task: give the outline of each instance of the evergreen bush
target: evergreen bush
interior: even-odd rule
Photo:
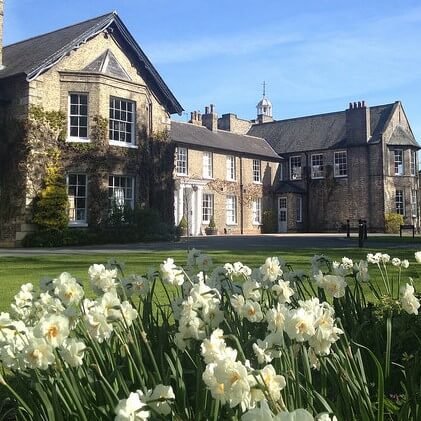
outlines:
[[[385,216],[385,229],[386,233],[399,233],[400,227],[404,222],[403,215],[396,213],[386,213]]]
[[[55,165],[49,165],[46,170],[46,174],[44,182],[44,186],[35,205],[35,208],[33,221],[39,226],[41,230],[63,230],[67,227],[69,222],[68,209],[68,198],[65,180],[60,167]]]

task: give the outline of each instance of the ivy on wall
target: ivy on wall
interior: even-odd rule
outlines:
[[[88,214],[90,228],[100,228],[108,221],[108,174],[117,174],[132,175],[136,177],[137,192],[136,196],[142,207],[158,209],[162,219],[173,224],[173,193],[174,187],[173,176],[175,147],[170,140],[168,130],[148,136],[144,126],[137,127],[139,148],[124,148],[108,144],[108,119],[98,116],[94,116],[90,135],[91,143],[66,142],[66,115],[59,111],[46,111],[39,107],[30,107],[26,122],[11,121],[7,124],[0,124],[0,133],[5,141],[0,142],[0,194],[5,197],[21,199],[12,201],[16,205],[3,210],[4,204],[11,200],[0,201],[0,221],[8,221],[18,211],[14,208],[24,209],[26,190],[31,197],[39,197],[48,168],[61,168],[62,173],[71,172],[82,172],[87,174],[89,183]],[[19,177],[20,183],[15,182]]]

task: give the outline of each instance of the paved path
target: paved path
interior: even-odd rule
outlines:
[[[53,254],[65,254],[136,253],[149,252],[157,250],[181,250],[194,247],[201,250],[266,250],[289,249],[318,248],[323,249],[358,247],[358,242],[354,234],[351,239],[347,239],[343,234],[316,234],[306,233],[304,234],[277,234],[255,235],[235,235],[182,238],[180,242],[172,243],[167,242],[155,243],[137,243],[133,244],[88,246],[59,248],[0,249],[0,256],[23,256]],[[419,244],[409,243],[400,243],[398,236],[396,243],[384,242],[367,243],[367,247],[380,250],[384,247],[393,248],[421,248],[421,239]],[[375,235],[381,237],[380,233]]]

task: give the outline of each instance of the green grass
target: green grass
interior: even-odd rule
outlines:
[[[126,264],[125,274],[138,273],[144,273],[149,266],[153,265],[157,266],[168,257],[173,257],[177,264],[184,265],[186,260],[186,251],[164,251],[145,253],[123,253],[113,256],[109,254],[61,255],[52,254],[35,256],[11,257],[0,257],[0,311],[7,311],[11,301],[23,283],[30,282],[37,286],[41,278],[45,276],[55,277],[62,272],[67,271],[87,284],[87,271],[89,266],[94,263],[105,263],[110,257],[114,257]],[[367,253],[379,251],[378,249],[342,248],[344,249],[330,249],[325,252],[319,249],[299,249],[287,251],[283,250],[257,251],[231,250],[210,251],[206,253],[213,257],[214,263],[219,264],[229,262],[241,261],[249,266],[254,267],[260,266],[268,256],[278,256],[283,258],[296,269],[303,269],[308,270],[310,266],[309,262],[312,255],[324,253],[333,259],[340,260],[344,255],[355,260],[364,259]],[[404,276],[413,277],[418,293],[421,289],[421,265],[415,264],[414,253],[418,249],[406,249],[383,248],[381,251],[389,254],[393,257],[406,258],[411,262],[410,268],[404,271]]]

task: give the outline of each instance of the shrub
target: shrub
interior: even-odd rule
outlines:
[[[262,218],[262,232],[265,233],[272,233],[277,232],[277,217],[275,211],[271,209],[266,209],[268,210],[263,211]]]
[[[43,188],[35,204],[35,208],[33,220],[41,229],[50,230],[62,230],[66,228],[69,222],[68,209],[68,198],[66,184],[60,168],[57,166],[49,166],[46,171],[46,175]]]
[[[386,233],[399,233],[400,229],[400,224],[401,226],[404,222],[403,215],[395,213],[386,213],[385,216],[385,229]]]

